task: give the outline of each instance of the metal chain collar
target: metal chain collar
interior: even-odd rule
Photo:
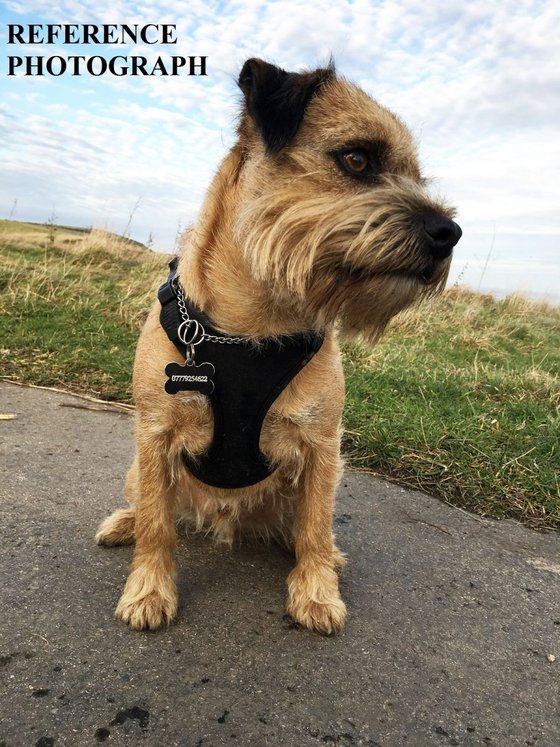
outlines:
[[[237,344],[247,344],[249,339],[241,337],[224,337],[216,335],[211,335],[206,332],[203,325],[196,320],[190,318],[186,305],[185,297],[180,283],[176,280],[175,288],[178,301],[178,305],[182,320],[178,328],[177,334],[181,342],[185,345],[186,351],[186,363],[194,363],[195,346],[204,341],[230,345]]]

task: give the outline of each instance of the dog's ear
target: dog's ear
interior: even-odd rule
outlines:
[[[305,73],[291,73],[257,58],[251,58],[245,62],[239,76],[238,84],[244,95],[247,112],[253,120],[265,143],[267,153],[276,153],[289,143],[298,130],[309,102],[323,84],[335,76],[334,64],[331,59],[329,67]]]

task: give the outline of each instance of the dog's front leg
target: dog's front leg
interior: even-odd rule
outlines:
[[[168,452],[164,438],[146,434],[138,424],[137,450],[139,473],[139,491],[135,514],[135,532],[136,545],[130,574],[115,612],[116,616],[137,629],[148,628],[153,629],[174,619],[177,609],[177,593],[174,577],[174,562],[173,555],[176,543],[176,534],[174,516],[174,494],[171,484],[168,461]]]
[[[297,502],[294,530],[296,566],[288,577],[288,612],[299,623],[313,630],[326,634],[342,631],[346,615],[346,607],[339,594],[337,569],[344,563],[343,556],[334,544],[332,528],[335,494],[340,474],[340,457],[337,443],[335,448],[328,450],[314,450],[307,464]]]

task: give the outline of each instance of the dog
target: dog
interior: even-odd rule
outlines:
[[[197,222],[184,239],[181,254],[149,315],[138,342],[132,382],[137,411],[136,457],[126,479],[125,494],[130,506],[116,511],[101,524],[95,537],[100,545],[136,544],[131,570],[115,614],[135,629],[157,628],[175,618],[178,604],[175,574],[176,521],[185,516],[230,545],[238,533],[253,532],[283,539],[296,557],[288,579],[287,611],[298,624],[324,634],[340,632],[345,624],[346,608],[338,589],[338,573],[346,560],[335,544],[332,526],[336,489],[342,470],[340,449],[344,386],[338,335],[356,336],[373,345],[392,317],[410,304],[444,288],[453,249],[461,236],[452,207],[428,195],[411,135],[400,119],[336,72],[334,65],[296,74],[254,57],[244,63],[238,81],[243,97],[236,142],[219,167],[206,196]]]

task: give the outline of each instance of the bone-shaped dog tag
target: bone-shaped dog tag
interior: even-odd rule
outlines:
[[[171,361],[165,368],[165,373],[168,378],[164,385],[165,391],[169,394],[175,394],[180,391],[197,391],[210,396],[214,390],[214,383],[211,379],[215,372],[215,368],[211,363],[206,362],[196,366],[194,363],[182,365]]]

